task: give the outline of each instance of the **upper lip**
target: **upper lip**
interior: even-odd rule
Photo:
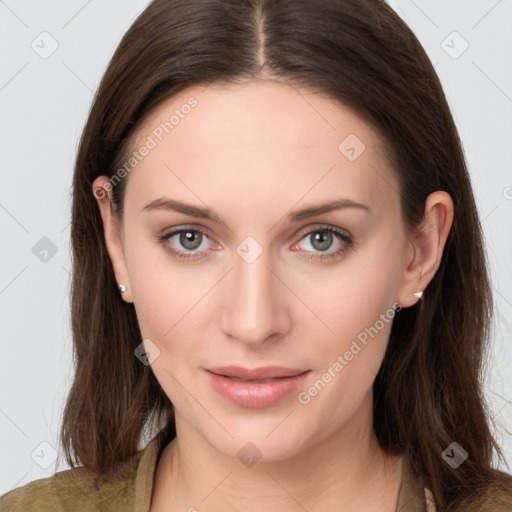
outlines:
[[[246,380],[255,380],[284,377],[290,377],[298,375],[309,370],[297,369],[275,366],[260,367],[251,369],[238,366],[226,366],[224,367],[215,367],[205,369],[209,372],[228,377],[234,377]]]

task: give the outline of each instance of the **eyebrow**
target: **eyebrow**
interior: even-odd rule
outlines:
[[[225,225],[225,223],[214,209],[195,206],[162,196],[143,207],[142,211],[166,210],[179,212],[194,217],[208,219]],[[348,208],[354,208],[371,213],[370,207],[364,204],[360,203],[344,198],[334,200],[294,211],[288,214],[285,218],[290,222],[296,222],[308,218],[332,211]]]

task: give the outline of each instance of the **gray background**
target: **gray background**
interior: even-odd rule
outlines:
[[[70,192],[73,164],[78,140],[99,80],[119,40],[141,10],[148,4],[147,0],[54,0],[0,0],[0,245],[0,321],[1,337],[0,380],[0,494],[68,467],[55,464],[61,415],[73,374],[68,297],[70,278]],[[497,308],[494,343],[486,391],[497,426],[497,436],[504,449],[508,464],[512,466],[512,240],[510,224],[512,217],[512,0],[395,0],[390,3],[415,32],[431,58],[442,81],[465,148],[485,233]],[[511,472],[511,467],[500,465],[501,469]]]

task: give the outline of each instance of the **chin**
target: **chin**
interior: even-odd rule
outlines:
[[[276,462],[290,459],[314,444],[314,438],[307,435],[308,427],[295,421],[293,425],[286,421],[279,423],[290,413],[285,413],[278,419],[274,418],[263,421],[251,420],[232,422],[223,422],[219,419],[233,437],[227,435],[218,435],[218,428],[211,438],[207,433],[202,433],[210,445],[220,452],[230,457],[247,462],[248,467],[255,462]]]

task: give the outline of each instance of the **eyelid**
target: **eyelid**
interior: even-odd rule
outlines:
[[[352,238],[350,232],[345,229],[325,223],[316,223],[311,226],[299,229],[293,237],[293,238],[300,237],[300,241],[306,236],[313,232],[322,230],[324,229],[333,231],[345,236],[348,238]],[[180,232],[188,230],[192,231],[196,231],[207,237],[209,240],[214,241],[209,234],[209,229],[204,227],[205,226],[190,224],[185,224],[164,230],[159,237],[170,237]],[[218,241],[217,244],[221,245]]]
[[[314,233],[322,232],[323,231],[332,233],[343,245],[343,247],[339,249],[322,252],[310,251],[301,251],[307,254],[310,254],[309,259],[319,259],[322,261],[325,259],[335,258],[337,255],[341,254],[354,247],[356,243],[351,233],[344,229],[339,227],[327,224],[318,224],[308,228],[300,233],[299,240],[292,245],[292,250],[297,250],[298,245],[309,236]]]
[[[337,250],[324,252],[308,251],[301,251],[311,255],[306,257],[310,259],[326,260],[333,259],[338,255],[343,253],[354,246],[355,241],[351,233],[344,229],[339,227],[324,223],[318,223],[302,229],[293,238],[300,237],[292,246],[292,250],[308,236],[315,232],[328,231],[332,233],[344,243],[345,247]],[[207,253],[214,249],[199,251],[188,251],[181,249],[171,248],[167,243],[169,239],[181,233],[188,231],[196,232],[207,238],[213,243],[221,245],[209,236],[208,229],[198,225],[187,224],[173,227],[156,236],[157,240],[172,254],[180,259],[191,260],[198,260],[207,257]]]
[[[300,236],[302,241],[303,237],[314,232],[320,231],[324,230],[333,231],[348,238],[352,238],[352,235],[346,230],[342,228],[328,224],[324,223],[318,223],[310,227],[299,230],[299,234],[295,236]]]
[[[208,228],[198,225],[193,225],[182,225],[168,229],[169,230],[164,230],[162,234],[156,237],[160,239],[165,237],[165,238],[169,239],[178,234],[183,232],[190,231],[201,233],[204,237],[208,238],[209,241],[218,245],[221,245],[211,236],[210,236]]]
[[[186,230],[199,232],[211,238],[209,235],[209,229],[205,227],[200,225],[188,224],[181,225],[175,226],[171,228],[167,228],[163,230],[160,236],[164,236],[173,235]]]

